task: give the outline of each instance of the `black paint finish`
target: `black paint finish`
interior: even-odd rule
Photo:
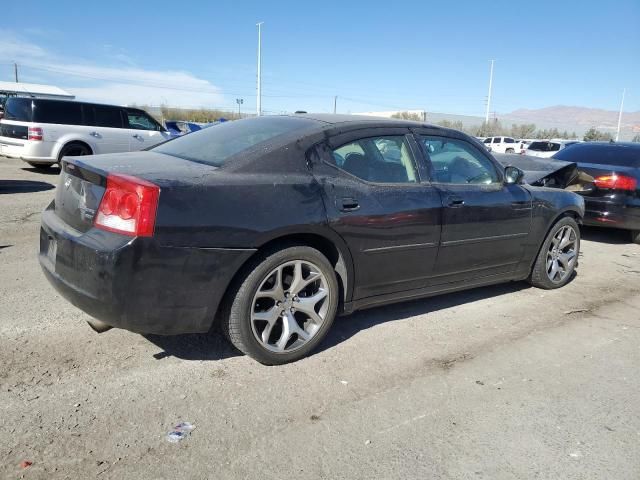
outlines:
[[[412,136],[421,132],[476,141],[459,132],[415,123],[350,116],[304,116],[315,120],[318,126],[299,136],[286,134],[254,147],[219,168],[151,151],[65,159],[56,200],[43,212],[40,242],[40,262],[48,278],[61,294],[84,311],[108,324],[142,333],[174,334],[209,330],[229,285],[248,260],[267,244],[282,241],[306,242],[322,250],[335,265],[343,288],[343,311],[481,285],[526,278],[547,231],[559,216],[568,213],[580,219],[585,211],[581,197],[565,191],[518,185],[442,185],[430,182],[428,157]],[[373,134],[407,135],[420,181],[409,184],[374,184],[353,177],[327,161],[328,150],[347,140],[369,136]],[[154,237],[132,238],[99,230],[92,226],[92,213],[99,203],[108,173],[114,172],[132,175],[155,183],[161,188]],[[451,202],[453,196],[463,200],[460,205]],[[501,170],[499,164],[487,153],[487,157]]]

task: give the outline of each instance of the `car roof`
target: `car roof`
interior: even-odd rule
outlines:
[[[591,141],[589,142],[579,142],[575,145],[577,148],[578,144],[581,148],[589,146],[590,147],[596,147],[600,148],[605,147],[618,147],[631,148],[635,149],[640,150],[640,143],[636,142],[626,142],[604,141]]]
[[[433,125],[423,122],[375,116],[342,114],[306,113],[302,114],[282,115],[295,118],[304,118],[330,125],[348,124],[350,126],[362,125],[363,126],[375,126],[404,127],[427,127],[442,130],[449,130],[439,126]]]

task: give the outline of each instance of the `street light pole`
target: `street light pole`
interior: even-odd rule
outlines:
[[[241,118],[241,106],[243,103],[243,99],[241,98],[237,98],[236,101],[238,105],[238,117]]]
[[[258,28],[258,41],[257,64],[257,103],[256,112],[257,116],[261,116],[262,112],[261,105],[261,25],[265,22],[260,22],[256,24]]]
[[[486,109],[485,120],[485,124],[488,124],[489,120],[490,107],[492,91],[492,84],[493,74],[494,64],[494,60],[490,60],[491,64],[490,71],[490,75],[488,92]]]
[[[616,143],[619,139],[620,132],[621,126],[621,122],[623,110],[625,96],[626,92],[626,87],[623,91],[618,120],[616,137],[615,139]]]

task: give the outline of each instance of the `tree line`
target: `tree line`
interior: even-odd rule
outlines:
[[[461,131],[476,137],[507,136],[517,139],[549,139],[553,138],[562,139],[580,139],[574,130],[571,134],[565,130],[560,132],[557,128],[545,129],[538,129],[535,124],[531,123],[523,124],[511,124],[510,127],[502,125],[501,121],[495,120],[472,126],[466,126],[460,121],[455,121],[443,120],[436,123],[437,125]],[[607,132],[603,132],[592,126],[584,135],[582,139],[585,141],[609,141],[613,140],[613,136]],[[419,114],[405,111],[394,114],[391,117],[405,120],[422,121],[422,116]],[[640,142],[640,135],[635,135],[632,142]]]

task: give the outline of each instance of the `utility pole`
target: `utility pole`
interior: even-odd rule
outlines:
[[[623,91],[619,114],[617,127],[617,131],[615,139],[616,143],[619,139],[620,132],[621,126],[621,122],[623,110],[625,96],[626,92],[626,87]]]
[[[337,108],[337,96],[334,96],[334,100],[333,113],[336,114]]]
[[[261,25],[265,22],[260,22],[256,24],[258,28],[258,41],[257,64],[257,103],[256,112],[257,116],[261,116],[262,112],[261,105]]]
[[[242,98],[238,98],[237,97],[236,102],[238,105],[238,117],[241,118],[241,105],[243,104],[243,100]]]
[[[14,62],[14,68],[15,82],[18,83],[19,83],[18,74],[18,66],[16,62]]]
[[[494,66],[494,60],[490,60],[491,64],[490,71],[490,75],[488,92],[486,110],[485,119],[485,123],[489,123],[490,103],[491,103],[492,87],[493,72]]]

